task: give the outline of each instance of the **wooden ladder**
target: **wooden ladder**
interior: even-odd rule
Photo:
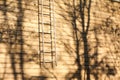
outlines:
[[[38,58],[40,62],[41,66],[45,66],[46,63],[49,63],[53,65],[51,66],[57,65],[57,61],[56,46],[56,33],[55,24],[55,20],[54,9],[55,11],[54,6],[54,0],[38,0],[38,29],[39,41],[39,45]]]

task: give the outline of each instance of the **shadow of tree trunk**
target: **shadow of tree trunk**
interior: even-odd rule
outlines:
[[[17,5],[18,10],[17,14],[16,18],[17,16],[16,24],[14,29],[10,28],[12,27],[10,25],[8,29],[9,39],[9,52],[11,60],[12,70],[13,70],[14,80],[19,80],[17,79],[21,78],[21,80],[24,80],[24,73],[23,68],[24,64],[23,66],[24,62],[23,53],[24,50],[23,49],[23,43],[24,45],[23,41],[23,37],[22,33],[23,35],[22,30],[23,22],[24,12],[22,6],[22,0],[18,0]],[[19,68],[17,67],[19,64]],[[16,57],[19,56],[18,58]]]
[[[71,24],[72,24],[73,37],[75,41],[75,53],[76,55],[75,60],[75,65],[77,65],[77,68],[73,74],[70,70],[69,72],[66,76],[66,79],[70,80],[74,79],[81,80],[90,80],[93,78],[96,80],[100,80],[104,78],[104,75],[109,78],[109,76],[113,75],[114,76],[117,74],[116,69],[114,66],[110,66],[110,65],[106,60],[106,54],[110,53],[114,54],[114,53],[118,53],[117,49],[116,50],[117,52],[112,52],[111,50],[105,51],[104,46],[105,47],[107,48],[109,46],[104,45],[104,44],[108,43],[106,37],[111,35],[115,36],[113,33],[113,32],[116,34],[116,33],[119,29],[118,28],[119,26],[118,26],[119,24],[116,25],[116,20],[113,24],[110,19],[111,18],[106,18],[106,20],[100,21],[96,19],[98,21],[96,22],[101,22],[98,24],[99,23],[94,23],[95,21],[91,24],[95,26],[92,26],[90,25],[91,17],[90,13],[94,16],[91,16],[95,18],[96,16],[93,15],[95,13],[91,13],[91,8],[92,0],[72,0],[68,2],[69,1],[62,1],[63,5],[63,6],[59,4],[58,5],[63,13],[59,13],[60,16],[67,22]],[[119,11],[117,7],[115,6],[112,7],[113,3],[112,5],[110,2],[102,2],[105,3],[104,6],[108,4],[106,3],[111,4],[108,6],[111,6],[111,11],[112,10],[116,11],[118,13]],[[71,45],[67,44],[65,44],[66,50],[69,54],[70,53]],[[115,19],[115,17],[116,13],[111,13],[110,11],[111,17]],[[84,58],[84,65],[81,60],[81,59],[83,60]],[[110,8],[107,7],[106,9],[110,10]],[[100,15],[105,17],[105,15],[104,14]],[[79,50],[83,50],[84,51],[83,53]],[[104,36],[101,34],[103,31],[104,35]],[[116,37],[113,41],[118,38],[117,37],[117,35]],[[100,19],[103,19],[103,17],[100,17]],[[83,74],[84,70],[86,72]],[[101,54],[104,54],[102,57]],[[104,7],[102,7],[101,12],[103,8]],[[115,27],[115,26],[117,27],[116,30]],[[114,28],[109,28],[111,27],[114,27]],[[83,54],[82,56],[79,54]],[[66,8],[62,7],[65,6]],[[104,50],[102,53],[103,48]],[[109,55],[110,56],[112,54],[109,54]],[[101,14],[101,13],[102,12],[98,13]],[[114,29],[115,29],[115,32],[114,32]],[[80,39],[81,37],[82,39],[82,40]],[[115,8],[116,10],[113,9]],[[67,17],[66,15],[67,12]],[[103,40],[106,39],[105,41]],[[99,49],[101,48],[102,50]],[[97,3],[95,4],[97,5]],[[94,6],[93,4],[92,6]],[[95,6],[97,7],[99,6]],[[99,11],[98,9],[97,11]],[[90,30],[90,34],[89,32]],[[102,48],[101,46],[102,44]],[[112,45],[108,45],[110,46]],[[113,46],[115,46],[114,44]],[[93,2],[94,4],[94,1]],[[82,43],[84,44],[81,44]]]
[[[22,0],[18,0],[18,8],[19,10],[17,20],[17,21],[16,25],[17,23],[16,30],[18,34],[17,35],[18,38],[18,42],[20,46],[20,51],[19,55],[20,63],[20,67],[21,79],[24,80],[24,69],[23,71],[24,63],[24,57],[22,56],[24,56],[23,52],[24,54],[23,46],[24,42],[23,37],[23,33],[22,28],[23,24],[24,12],[23,8],[22,7]]]
[[[91,0],[72,0],[72,6],[68,1],[68,3],[64,1],[63,2],[65,6],[69,9],[69,8],[73,8],[69,10],[65,10],[62,6],[58,4],[59,7],[66,12],[69,16],[71,20],[69,20],[69,18],[68,18],[63,14],[58,14],[61,15],[66,21],[70,21],[71,25],[72,23],[73,37],[75,41],[75,55],[76,53],[75,64],[76,64],[78,68],[77,69],[71,77],[70,74],[72,73],[68,73],[67,76],[69,76],[69,80],[75,79],[80,80],[82,80],[84,77],[84,80],[90,80],[90,61],[89,56],[88,52],[89,54],[88,38],[87,38],[90,25],[90,14],[91,4]],[[81,44],[83,41],[83,49],[84,47],[83,51],[85,52],[81,53],[80,54],[80,50]],[[79,55],[82,54],[83,54],[84,58],[84,65],[82,65],[81,58],[83,57]],[[86,79],[85,76],[83,76],[84,74],[82,73],[83,67],[85,72],[86,70],[85,75],[86,73]],[[68,80],[68,77],[67,78]]]
[[[91,0],[80,0],[80,7],[79,5],[80,13],[82,28],[82,37],[84,49],[84,64],[85,70],[87,77],[86,75],[87,80],[90,80],[90,66],[89,53],[88,55],[89,52],[88,39],[87,37],[90,25],[90,12],[91,4]],[[84,11],[87,10],[87,12]],[[87,14],[87,19],[86,17]]]
[[[8,1],[7,0],[3,0],[3,4],[1,6],[0,4],[1,8],[2,13],[3,11],[4,20],[2,24],[3,24],[1,28],[2,32],[1,31],[2,35],[1,33],[2,36],[4,34],[6,37],[1,39],[1,42],[6,44],[7,45],[8,53],[10,56],[10,60],[12,69],[13,77],[14,75],[14,80],[18,80],[18,75],[22,74],[21,75],[22,80],[24,80],[23,63],[24,62],[23,55],[23,44],[22,29],[22,25],[24,13],[22,6],[22,0],[18,0],[17,5],[18,10],[17,14],[16,18],[17,17],[16,25],[12,26],[10,24],[9,19],[7,13],[12,12],[13,12],[13,10],[9,10],[8,7],[12,4],[8,4]],[[18,72],[18,68],[17,66],[19,63],[15,62],[17,61],[20,62],[20,68],[20,72]],[[5,70],[3,74],[3,79],[4,79],[6,74],[8,73],[5,72],[6,70],[5,68]],[[16,59],[18,55],[18,52],[19,53],[19,57],[20,58]],[[18,46],[18,45],[20,46],[20,51]],[[9,64],[5,62],[4,64],[7,65],[5,64]],[[12,24],[12,21],[11,22]],[[19,52],[18,51],[19,49]]]
[[[77,55],[76,61],[78,68],[73,76],[73,79],[77,73],[78,74],[79,72],[79,75],[78,80],[81,80],[81,75],[82,77],[81,73],[81,69],[82,65],[81,67],[80,56],[79,57],[80,53],[79,50],[80,52],[79,48],[80,50],[80,38],[78,37],[80,37],[78,33],[79,33],[78,26],[77,25],[77,21],[76,8],[76,3],[75,5],[76,1],[74,0],[73,1],[73,11],[72,24],[74,33],[73,33],[75,38],[76,50],[76,57]],[[78,76],[78,75],[77,75],[77,76]]]

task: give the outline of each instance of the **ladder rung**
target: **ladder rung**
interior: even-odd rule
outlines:
[[[49,32],[38,32],[42,34],[42,33],[45,34],[52,34]]]
[[[42,15],[46,15],[50,16],[49,12],[48,14],[46,13],[45,13]],[[43,13],[38,13],[41,14]]]
[[[42,23],[45,25],[52,25],[49,23]]]
[[[41,63],[50,63],[51,62],[52,64],[52,61],[43,61],[45,62],[41,61]]]
[[[51,44],[51,42],[39,42],[42,43],[47,43]]]
[[[45,53],[54,53],[56,51],[51,51],[49,52],[42,52]]]
[[[52,19],[49,23],[49,21],[45,22],[39,22],[39,24],[42,24],[51,25],[52,21],[51,23]]]
[[[50,25],[52,24],[48,23],[43,22],[45,23],[39,22],[39,24]]]
[[[47,53],[55,53],[55,51],[50,51],[48,52],[42,51],[41,50],[42,54]]]

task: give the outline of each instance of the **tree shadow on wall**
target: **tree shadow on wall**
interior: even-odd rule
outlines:
[[[90,71],[89,66],[90,62],[88,52],[89,51],[88,48],[89,50],[88,45],[88,40],[87,38],[88,32],[90,25],[90,12],[91,4],[91,0],[83,0],[75,1],[77,0],[72,0],[72,4],[68,3],[65,1],[63,1],[64,4],[63,5],[67,6],[69,11],[66,11],[62,6],[58,4],[58,6],[63,10],[67,12],[70,17],[70,20],[63,14],[58,14],[61,15],[66,21],[70,21],[71,20],[71,22],[70,22],[72,26],[73,32],[73,36],[75,40],[75,45],[76,43],[75,47],[76,47],[75,53],[76,51],[76,57],[75,64],[77,64],[78,68],[71,77],[71,73],[70,73],[66,75],[66,79],[71,80],[75,78],[78,80],[82,80],[82,75],[81,71],[83,67],[85,70],[86,75],[87,73],[87,80],[90,80]],[[85,66],[81,65],[80,49],[81,41],[83,41],[84,53],[83,52],[84,60],[84,65]],[[81,26],[77,24],[78,20],[79,22],[81,25]],[[85,17],[87,14],[87,18]],[[77,3],[78,2],[80,3]],[[69,9],[70,8],[72,9]]]
[[[76,11],[75,0],[73,0],[73,5],[74,9],[72,19],[73,17],[72,22],[72,24],[74,32],[74,36],[76,40],[76,56],[77,54],[76,62],[78,66],[78,69],[76,73],[77,75],[78,73],[77,72],[80,71],[80,78],[77,79],[80,80],[82,79],[81,75],[82,65],[81,67],[80,56],[80,51],[79,53],[80,46],[80,38],[78,37],[81,37],[77,34],[81,34],[82,42],[83,40],[83,44],[84,50],[83,48],[84,54],[83,52],[84,58],[84,68],[86,75],[86,80],[90,80],[90,66],[89,53],[88,55],[89,50],[87,49],[89,49],[87,35],[88,35],[88,31],[90,26],[90,12],[91,4],[91,0],[86,0],[88,1],[84,0],[80,0],[79,7],[79,15],[81,19],[80,24],[81,22],[81,29],[83,30],[80,31],[77,25],[77,20]],[[85,18],[85,15],[87,15],[87,18]],[[73,74],[73,79],[75,77]]]
[[[0,27],[1,25],[0,29],[1,33],[1,39],[0,43],[2,43],[6,44],[7,48],[6,47],[7,51],[7,52],[10,57],[10,63],[11,61],[10,65],[11,64],[12,71],[11,75],[12,73],[14,77],[14,80],[18,80],[18,78],[21,78],[21,80],[24,80],[24,69],[23,71],[24,64],[24,60],[23,55],[24,57],[23,51],[24,53],[23,46],[24,41],[23,38],[23,34],[22,30],[23,22],[24,15],[24,11],[22,7],[22,0],[17,0],[17,7],[16,7],[18,10],[18,12],[15,12],[14,8],[10,7],[11,4],[14,3],[12,4],[16,3],[14,1],[10,1],[8,2],[7,0],[3,0],[2,2],[1,0],[2,4],[0,6],[1,10],[0,11],[2,11],[3,12],[4,20],[1,24]],[[15,24],[14,21],[15,20],[11,21],[11,19],[9,19],[8,14],[9,13],[15,16],[16,14],[16,19],[17,17]],[[9,75],[8,74],[7,70],[6,72],[7,68],[8,67],[6,67],[3,74],[2,80],[6,79],[5,78],[5,75]],[[3,65],[7,64],[5,63],[7,62],[3,63]],[[12,26],[11,22],[12,23],[14,24]],[[7,78],[9,78],[8,76]]]
[[[12,1],[7,0],[3,0],[1,1],[0,2],[0,12],[2,13],[3,21],[0,21],[0,44],[2,44],[2,43],[6,45],[7,46],[6,51],[6,58],[3,64],[4,66],[5,64],[4,68],[4,72],[2,73],[2,77],[1,79],[3,80],[10,77],[11,75],[14,79],[15,80],[19,80],[19,79],[23,80],[27,80],[29,76],[30,75],[25,74],[24,68],[24,64],[28,62],[28,63],[31,62],[35,62],[38,66],[38,61],[37,59],[38,55],[33,53],[35,53],[38,51],[32,49],[33,45],[32,47],[33,44],[32,44],[27,43],[27,40],[25,44],[25,39],[23,39],[30,35],[25,36],[27,35],[25,34],[24,36],[23,31],[24,27],[23,26],[25,15],[25,10],[28,10],[28,5],[30,8],[30,2],[34,1],[32,0],[10,0]],[[36,36],[36,34],[39,35],[35,32],[31,31],[26,31],[30,34],[36,33],[35,36],[32,38],[38,38],[38,36]],[[32,54],[26,54],[29,53],[29,51],[27,52],[24,51],[29,50],[30,50],[31,53],[32,51]],[[41,76],[42,79],[47,79],[46,78],[46,77],[44,78],[44,76]],[[8,65],[10,65],[10,69],[8,69]],[[32,9],[29,8],[29,10],[33,11]],[[25,49],[27,45],[27,49],[25,50]],[[10,72],[6,71],[9,70],[10,70]],[[6,76],[8,75],[10,74],[10,76]],[[9,62],[6,61],[10,60],[9,61]],[[34,46],[36,46],[35,44]],[[50,74],[50,71],[49,72]]]
[[[78,69],[74,72],[69,71],[69,72],[66,76],[66,80],[70,80],[74,79],[81,80],[91,80],[91,75],[93,75],[95,80],[100,80],[101,78],[102,77],[100,75],[104,74],[108,76],[106,77],[112,76],[110,75],[115,76],[117,74],[115,66],[111,67],[108,63],[104,62],[105,57],[102,58],[101,61],[98,61],[98,52],[99,54],[98,47],[100,46],[99,42],[100,42],[98,38],[98,34],[100,30],[96,28],[93,28],[92,32],[95,37],[95,47],[91,49],[90,45],[92,44],[89,41],[88,36],[90,35],[89,32],[91,30],[89,30],[91,26],[90,25],[90,17],[91,17],[90,13],[91,9],[91,5],[92,1],[90,0],[71,0],[72,4],[67,1],[65,1],[63,0],[63,4],[62,5],[58,4],[59,7],[63,13],[57,13],[64,19],[68,22],[71,23],[73,31],[73,37],[75,40],[75,48],[76,46],[75,52],[76,56],[75,61],[75,65],[77,65]],[[70,51],[75,49],[70,49],[72,48],[71,45],[67,44],[63,42],[65,47],[65,49],[71,56],[72,54],[70,53],[74,51]],[[92,55],[89,54],[92,49],[94,49],[94,53],[93,51]],[[80,52],[81,48],[83,48],[83,53]],[[84,63],[81,62],[82,58],[84,59]],[[93,64],[91,63],[92,59],[94,63]],[[64,5],[67,9],[66,9],[62,6]],[[105,23],[108,24],[107,19]],[[64,15],[66,14],[67,12],[68,16]],[[58,3],[57,0],[56,3]],[[85,70],[84,71],[84,72],[81,71]],[[104,54],[106,53],[101,53]],[[83,42],[83,46],[82,44]],[[65,11],[65,14],[64,13]]]

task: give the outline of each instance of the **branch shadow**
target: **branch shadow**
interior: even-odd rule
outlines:
[[[90,17],[91,4],[91,0],[79,0],[79,4],[77,5],[75,1],[76,0],[73,0],[72,6],[71,4],[67,4],[65,0],[63,0],[64,4],[68,7],[68,11],[67,11],[63,9],[65,12],[65,13],[69,14],[70,20],[63,14],[58,14],[61,16],[72,25],[73,35],[75,46],[75,54],[76,56],[75,61],[75,65],[77,65],[77,69],[71,76],[71,72],[70,72],[65,76],[66,80],[70,80],[74,79],[81,80],[91,80],[91,73],[95,78],[95,80],[100,80],[101,75],[100,77],[99,75],[104,74],[108,76],[108,77],[112,75],[113,76],[115,76],[117,74],[116,63],[114,66],[110,66],[109,63],[103,61],[107,58],[105,57],[100,61],[99,62],[97,61],[99,41],[98,39],[97,28],[94,28],[94,33],[96,41],[96,45],[94,55],[90,56],[89,53],[90,49],[89,44],[90,46],[88,37],[90,25]],[[23,35],[23,30],[22,30],[24,15],[24,10],[22,6],[22,0],[17,0],[17,5],[18,9],[17,16],[16,15],[17,20],[14,27],[8,24],[8,17],[7,13],[10,12],[15,12],[12,10],[8,9],[9,4],[7,4],[7,0],[3,0],[2,3],[3,1],[2,6],[0,3],[0,8],[2,12],[4,17],[4,21],[3,22],[0,26],[0,43],[5,43],[7,46],[7,52],[9,53],[11,65],[12,65],[12,71],[14,76],[14,80],[18,80],[19,75],[21,79],[21,80],[25,80],[25,78],[24,69],[23,71],[25,61],[24,58],[25,53],[23,47],[24,42]],[[63,42],[67,52],[70,54],[71,54],[74,49],[70,49],[72,48],[70,45]],[[5,61],[4,63],[5,65],[3,74],[1,79],[4,80],[6,72],[6,66],[7,62]],[[107,26],[110,26],[111,22],[108,21],[111,19],[107,18],[104,23],[106,27]],[[114,31],[116,36],[117,34],[119,40],[119,29],[112,30],[115,28],[111,29],[111,32]],[[81,44],[83,41],[83,53],[80,52]],[[90,60],[90,59],[94,59],[94,63],[91,67]],[[44,80],[48,79],[44,76],[39,76]],[[84,59],[84,64],[82,64],[81,58],[83,57]],[[99,69],[98,68],[99,66],[102,72],[103,73],[99,73]],[[83,68],[85,70],[84,75],[82,72]],[[78,26],[78,20],[81,25]],[[120,52],[116,50],[115,54]],[[54,75],[53,73],[49,71],[49,73],[53,74]],[[61,8],[62,10],[62,6],[58,6]],[[69,9],[69,7],[72,7],[72,9]],[[6,36],[4,39],[3,36],[6,35]],[[118,43],[118,49],[120,48]],[[34,55],[30,55],[28,56],[32,56]],[[31,59],[27,61],[31,61]],[[86,78],[84,77],[86,74]],[[84,55],[79,55],[82,54]],[[5,60],[7,59],[6,57]],[[18,69],[19,66],[19,71]],[[60,5],[59,3],[58,5]],[[87,14],[87,18],[86,16]],[[102,24],[101,26],[103,26]],[[110,51],[110,48],[109,49]]]
[[[87,76],[87,80],[90,80],[90,67],[89,69],[90,62],[88,53],[89,49],[88,44],[88,40],[87,38],[88,32],[90,25],[90,12],[91,4],[91,0],[83,0],[75,1],[77,0],[72,0],[72,4],[68,3],[65,1],[63,1],[63,6],[64,4],[68,9],[69,10],[65,10],[62,6],[62,5],[58,4],[59,7],[67,13],[70,18],[70,21],[65,15],[60,13],[59,15],[61,16],[67,21],[71,23],[73,31],[73,37],[75,41],[75,51],[76,55],[75,64],[77,64],[78,68],[75,73],[71,76],[70,77],[71,73],[69,73],[66,75],[66,79],[70,78],[68,79],[71,80],[75,78],[78,80],[82,80],[82,72],[81,72],[83,68],[85,69]],[[84,51],[83,55],[84,57],[84,65],[85,66],[81,65],[81,63],[80,59],[81,61],[80,51],[81,41],[83,41]],[[79,22],[81,25],[82,26],[78,26],[78,20]],[[87,13],[85,13],[85,10],[87,10]],[[71,47],[69,47],[67,52],[69,52],[69,48]],[[87,15],[88,15],[86,19],[85,16]],[[78,1],[79,3],[79,4],[77,3]],[[66,43],[65,46],[67,46]],[[70,8],[72,9],[69,9]],[[83,30],[80,30],[81,29]]]
[[[24,66],[24,62],[23,55],[24,57],[23,50],[24,52],[23,45],[24,41],[23,38],[23,34],[22,30],[23,22],[22,24],[24,16],[24,11],[22,7],[22,0],[17,0],[17,6],[18,10],[16,18],[17,18],[15,25],[10,25],[9,21],[8,14],[6,13],[13,12],[14,12],[14,9],[8,9],[10,8],[9,6],[13,3],[15,2],[13,1],[12,0],[9,4],[7,1],[8,0],[4,0],[1,2],[3,2],[0,6],[2,13],[3,11],[4,20],[2,24],[1,22],[0,33],[1,33],[0,36],[0,43],[5,43],[7,46],[7,50],[9,57],[10,55],[10,60],[12,69],[12,73],[14,77],[14,80],[18,80],[18,78],[21,78],[21,80],[24,80],[24,72],[23,68]],[[6,68],[3,74],[3,77],[2,79],[4,80],[5,76],[4,75],[7,74],[6,72]],[[15,56],[19,56],[19,58],[18,58]],[[5,63],[3,64],[6,64],[6,60]]]
[[[107,62],[103,61],[107,58],[105,57],[101,58],[100,62],[98,58],[100,56],[99,51],[100,46],[101,46],[100,42],[103,44],[102,41],[100,41],[98,34],[99,32],[100,34],[101,29],[98,29],[100,25],[98,27],[95,23],[95,26],[97,26],[97,28],[93,28],[92,32],[94,32],[91,34],[95,36],[95,46],[93,47],[91,47],[90,39],[87,37],[90,36],[89,31],[91,31],[91,27],[93,27],[94,26],[90,26],[91,16],[91,10],[92,0],[72,0],[70,4],[69,2],[62,0],[63,4],[58,4],[59,2],[56,1],[56,2],[61,10],[64,13],[59,13],[58,11],[58,15],[59,15],[65,20],[72,25],[73,35],[74,40],[75,44],[75,55],[76,53],[75,62],[75,66],[76,64],[78,68],[77,69],[74,73],[70,71],[69,72],[66,76],[66,79],[69,80],[75,79],[80,80],[91,80],[94,76],[94,79],[97,80],[102,80],[102,77],[99,75],[104,75],[104,73],[106,77],[108,77],[112,75],[115,76],[117,74],[115,66],[110,66]],[[66,52],[70,54],[68,55],[72,55],[74,49],[72,49],[71,45],[68,44],[70,43],[66,43],[63,41],[62,43],[64,44]],[[106,24],[113,24],[108,22],[107,18],[104,23],[101,23],[106,25],[104,26],[109,26]],[[81,50],[80,52],[81,48],[83,48],[83,52],[84,53],[80,53],[82,52]],[[84,60],[84,65],[82,62],[82,57]],[[91,56],[91,53],[92,49],[94,49]],[[66,17],[66,12],[69,15],[67,16]],[[103,54],[108,54],[106,53],[100,53]],[[93,63],[91,62],[93,59]],[[104,37],[105,39],[105,36],[101,36]],[[64,8],[65,6],[66,8],[66,9]],[[100,26],[103,27],[103,26],[104,25]],[[83,45],[80,44],[84,43],[83,44]],[[84,73],[83,71],[84,69]],[[92,75],[93,77],[91,77]]]
[[[19,53],[20,59],[20,67],[21,71],[20,69],[21,77],[21,79],[24,80],[24,69],[23,71],[24,65],[24,56],[23,58],[24,54],[23,55],[24,51],[23,46],[24,42],[23,37],[23,33],[22,29],[23,23],[22,24],[24,16],[24,11],[22,7],[22,0],[18,0],[18,8],[19,10],[17,20],[17,24],[16,22],[17,26],[16,29],[18,33],[18,36],[17,36],[19,40],[18,39],[20,46],[20,55]]]
[[[35,62],[36,65],[40,64],[38,62],[38,55],[36,50],[34,49],[33,48],[33,44],[28,44],[30,43],[25,42],[24,38],[28,36],[25,35],[24,37],[23,30],[24,24],[23,26],[25,14],[25,10],[28,10],[27,7],[31,3],[27,3],[29,2],[27,1],[32,2],[32,0],[25,1],[23,0],[10,1],[6,0],[2,0],[0,4],[0,10],[2,13],[3,19],[2,17],[3,23],[1,20],[0,27],[0,44],[2,44],[2,43],[6,45],[7,46],[6,51],[6,55],[4,63],[3,62],[4,68],[4,72],[0,73],[2,74],[2,78],[0,79],[4,79],[3,80],[7,78],[6,76],[10,74],[11,77],[15,79],[13,80],[20,80],[18,79],[25,80],[27,79],[31,76],[27,75],[27,71],[25,75],[24,67],[24,64],[27,63],[31,62]],[[33,32],[35,36],[33,37],[37,38],[38,38],[38,37],[36,32],[29,31],[28,30],[29,34],[33,34]],[[27,46],[27,49],[32,51],[26,53],[25,51],[26,51],[24,46]],[[9,17],[11,17],[13,16],[16,18],[12,21],[10,21]],[[8,65],[10,65],[10,69],[8,69]],[[52,74],[54,74],[50,71],[47,71]],[[27,54],[27,53],[31,53],[32,54]],[[8,71],[5,70],[10,70],[10,72]],[[8,62],[6,61],[11,60]],[[12,5],[15,4],[15,6]],[[32,10],[31,8],[30,10]],[[8,15],[9,14],[11,15]],[[26,57],[28,58],[25,58]]]
[[[90,25],[90,14],[91,4],[91,0],[85,1],[87,0],[81,1],[83,0],[80,0],[80,13],[82,28],[82,36],[84,48],[84,65],[87,76],[86,75],[86,80],[90,80],[90,71],[91,73],[90,69],[90,65],[89,52],[88,39],[89,38],[87,38]],[[87,16],[88,14],[87,18],[87,22],[85,22],[85,9],[87,9]],[[88,4],[87,5],[87,3],[88,3]],[[86,25],[85,26],[85,24],[86,24]]]

